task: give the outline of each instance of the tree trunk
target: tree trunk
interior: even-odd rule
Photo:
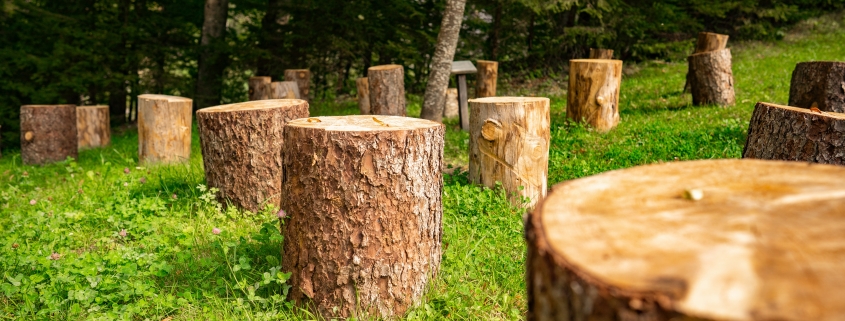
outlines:
[[[828,62],[817,61],[813,62],[805,62],[797,64],[792,76],[789,99],[789,105],[802,108],[816,108],[822,111],[842,113],[845,113],[845,63],[841,62]]]
[[[744,158],[809,162],[840,165],[845,165],[845,114],[824,112],[816,110],[770,104],[760,102],[756,106],[750,122],[746,144],[742,154]]]
[[[324,319],[355,317],[361,319],[398,317],[417,304],[426,290],[428,281],[437,277],[441,258],[442,212],[442,167],[445,129],[442,124],[425,120],[391,116],[343,116],[292,120],[285,129],[285,143],[282,209],[286,209],[289,220],[285,223],[283,270],[292,272],[290,298],[301,305],[312,304]]]
[[[109,111],[111,115],[110,118],[112,120],[117,124],[122,124],[126,122],[127,110],[127,92],[125,86],[121,80],[121,83],[112,87],[109,93]],[[121,74],[121,78],[122,76],[125,74]]]
[[[374,115],[381,115],[406,116],[404,80],[404,68],[399,65],[382,65],[378,66],[370,67],[368,73],[368,78],[370,101],[370,112]]]
[[[307,69],[286,69],[284,75],[285,81],[292,81],[296,83],[298,87],[301,99],[308,100],[310,93],[311,72]]]
[[[21,148],[21,159],[25,165],[36,165],[62,161],[69,157],[78,158],[76,109],[76,105],[23,105],[20,110]]]
[[[173,96],[145,94],[138,96],[138,125],[139,147],[139,163],[146,164],[186,162],[190,159],[191,145],[192,115],[192,100],[187,98]]]
[[[421,114],[421,118],[442,122],[443,104],[444,92],[448,86],[450,75],[451,77],[451,66],[457,46],[460,31],[465,8],[466,0],[448,0],[444,13],[443,18],[430,68],[429,77],[424,96]],[[371,82],[373,77],[370,74]]]
[[[285,0],[268,0],[268,5],[264,16],[261,22],[261,30],[259,34],[259,42],[258,47],[266,53],[258,58],[257,65],[257,74],[262,75],[277,75],[278,67],[280,65],[277,51],[283,47],[283,33],[280,29],[279,19],[283,17],[284,13],[282,9]]]
[[[444,118],[452,118],[459,117],[459,111],[458,88],[448,88],[446,91],[445,96]]]
[[[496,97],[498,66],[498,62],[492,61],[478,60],[477,62],[476,89],[476,98]]]
[[[843,236],[845,217],[842,213],[845,169],[836,166],[753,160],[706,160],[634,167],[558,184],[526,220],[528,320],[581,320],[604,321],[631,320],[839,320],[845,313],[845,307],[839,298],[845,297],[845,283],[840,262],[845,261],[845,254],[836,240]]]
[[[270,88],[269,86],[272,81],[270,77],[263,76],[259,77],[250,77],[248,82],[249,90],[249,101],[269,99],[269,93],[266,91]]]
[[[612,58],[614,51],[615,50],[609,49],[601,49],[591,48],[590,50],[589,59],[614,59]]]
[[[701,32],[698,36],[696,46],[693,54],[717,51],[725,49],[729,36],[727,35],[705,32]],[[690,85],[691,65],[688,70],[687,79],[684,88],[684,93],[691,91]]]
[[[281,197],[283,139],[284,127],[289,120],[309,117],[309,104],[303,100],[264,100],[205,108],[196,112],[207,185],[219,189],[218,198],[224,205],[229,202],[238,207],[256,213],[262,210],[269,204],[279,209]]]
[[[600,132],[608,132],[618,124],[620,119],[618,102],[621,83],[622,69],[622,60],[575,59],[570,61],[570,70],[568,100],[566,114],[568,119],[577,122],[584,122],[590,125]]]
[[[299,88],[296,82],[290,81],[284,81],[282,82],[274,82],[270,83],[269,87],[264,89],[269,93],[268,99],[301,99],[301,93],[299,92]]]
[[[81,149],[102,147],[110,145],[111,141],[110,118],[110,106],[80,106],[76,108],[78,137],[78,148]]]
[[[735,104],[734,81],[732,71],[731,53],[729,49],[722,49],[722,50],[689,55],[689,79],[692,95],[694,105],[716,104],[722,106],[731,106]]]
[[[222,47],[225,47],[225,35],[228,12],[228,0],[205,0],[204,17],[200,46],[200,56],[198,62],[198,71],[195,96],[198,109],[220,104],[224,71],[228,62],[228,58]]]
[[[356,79],[357,93],[358,101],[361,115],[367,115],[371,114],[370,102],[369,87],[368,78],[366,77]]]
[[[500,34],[501,28],[501,24],[503,9],[503,0],[495,0],[496,6],[493,18],[493,24],[492,31],[491,35],[489,39],[490,45],[490,57],[494,60],[498,60],[499,44]],[[529,41],[529,47],[530,45],[530,39]]]

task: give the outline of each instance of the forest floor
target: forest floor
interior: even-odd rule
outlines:
[[[143,168],[137,164],[137,133],[131,130],[115,133],[111,147],[80,152],[79,159],[40,167],[21,165],[19,153],[9,152],[0,158],[0,320],[70,319],[183,320],[206,319],[257,320],[315,319],[284,300],[286,274],[279,270],[282,239],[274,208],[253,215],[219,208],[211,193],[204,188],[202,162],[195,128],[193,155],[189,164]],[[811,20],[798,25],[783,41],[732,43],[737,106],[727,108],[691,106],[691,96],[682,94],[686,69],[686,62],[649,62],[627,67],[635,71],[624,77],[620,96],[621,124],[609,134],[600,134],[583,127],[565,125],[565,97],[552,96],[552,121],[549,184],[637,165],[680,160],[740,157],[750,116],[756,101],[786,104],[792,70],[797,62],[816,60],[845,60],[845,23],[841,15]],[[501,192],[470,185],[462,169],[467,161],[468,134],[459,131],[456,120],[448,120],[446,156],[452,174],[444,175],[443,259],[440,273],[432,282],[422,304],[408,312],[405,319],[522,319],[526,311],[524,271],[525,255],[522,226],[523,211],[508,204]],[[567,79],[538,79],[533,87],[503,87],[512,94],[544,96]],[[354,102],[314,104],[311,115],[349,114],[357,112]],[[419,115],[418,98],[409,110]]]

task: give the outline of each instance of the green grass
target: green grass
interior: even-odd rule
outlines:
[[[6,152],[0,162],[0,319],[33,320],[64,319],[189,320],[198,319],[295,320],[316,318],[284,300],[287,274],[278,270],[282,240],[273,208],[251,216],[234,210],[223,210],[201,186],[204,181],[196,133],[192,160],[188,164],[147,168],[137,167],[137,133],[116,130],[112,147],[80,152],[80,159],[41,167],[21,165],[18,152]],[[726,108],[690,106],[690,96],[681,94],[686,63],[649,62],[636,66],[638,72],[623,79],[621,102],[622,124],[609,134],[599,134],[580,126],[568,126],[564,123],[565,97],[552,97],[552,139],[549,175],[551,183],[627,167],[663,161],[739,157],[755,101],[786,103],[792,68],[798,62],[810,60],[845,60],[845,37],[840,18],[828,18],[801,24],[800,32],[781,42],[732,44],[738,106]],[[522,236],[522,211],[509,205],[501,192],[470,185],[461,169],[445,176],[443,235],[444,254],[440,274],[434,279],[421,305],[408,313],[406,319],[519,319],[526,313],[524,273],[525,248]],[[457,168],[467,163],[467,134],[459,131],[455,120],[447,120],[446,162]],[[337,115],[357,112],[354,102],[316,104],[312,114]],[[419,114],[419,97],[410,97],[410,115]],[[218,236],[212,233],[213,227],[222,230]]]

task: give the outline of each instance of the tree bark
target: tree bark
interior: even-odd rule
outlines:
[[[172,96],[147,94],[138,96],[138,125],[139,147],[139,162],[143,164],[186,162],[190,159],[191,145],[192,115],[192,100],[187,98]]]
[[[249,90],[249,100],[251,101],[269,99],[269,93],[266,91],[270,88],[269,86],[272,81],[270,77],[262,76],[260,77],[250,77],[248,82]]]
[[[265,88],[268,93],[268,99],[301,99],[301,93],[299,92],[299,88],[296,82],[290,81],[284,81],[282,82],[274,82],[270,83],[269,87]]]
[[[600,132],[607,132],[617,126],[620,120],[618,104],[622,72],[622,60],[575,59],[570,61],[570,70],[568,100],[566,113],[568,119],[577,122],[585,122]]]
[[[368,77],[366,77],[356,79],[357,93],[359,107],[361,115],[367,115],[371,114],[370,102],[369,87]]]
[[[404,68],[399,65],[382,65],[378,66],[370,67],[368,71],[368,78],[370,101],[370,112],[374,115],[381,115],[406,116],[404,80]]]
[[[310,70],[306,69],[286,69],[284,75],[285,81],[291,81],[296,82],[298,87],[301,99],[305,100],[309,100],[310,90],[311,74]]]
[[[209,187],[214,187],[219,190],[218,199],[224,204],[230,202],[237,207],[256,213],[262,210],[269,204],[279,209],[281,199],[282,165],[282,154],[284,150],[284,125],[294,119],[309,117],[309,105],[305,100],[265,100],[211,107],[196,111],[206,180]]]
[[[478,60],[477,62],[476,89],[476,98],[495,97],[496,95],[498,68],[498,62],[492,61]]]
[[[698,36],[696,46],[693,54],[717,51],[725,49],[729,36],[721,34],[706,32],[701,32]],[[684,88],[684,93],[691,91],[689,78],[691,74],[691,66],[689,68]]]
[[[836,240],[842,237],[845,218],[842,214],[845,169],[837,166],[754,160],[706,160],[641,166],[570,181],[557,185],[526,220],[528,320],[590,320],[601,321],[634,320],[836,320],[845,314],[845,307],[839,299],[845,295],[845,279],[841,278],[841,262],[845,261],[845,254]]]
[[[446,91],[445,96],[444,118],[452,118],[459,117],[459,107],[458,92],[457,88],[448,88]]]
[[[429,77],[424,96],[421,114],[421,118],[437,121],[442,121],[444,92],[448,86],[449,80],[451,73],[451,66],[457,46],[460,31],[465,7],[466,0],[448,0],[444,13],[443,18],[430,68]]]
[[[444,129],[442,124],[420,119],[390,116],[343,116],[292,120],[285,129],[285,143],[282,209],[286,209],[289,220],[284,224],[285,233],[283,270],[292,272],[290,298],[301,305],[312,304],[323,318],[388,318],[401,316],[409,308],[419,303],[429,280],[436,278],[441,260],[442,206],[441,202]]]
[[[220,104],[223,81],[223,74],[229,59],[224,51],[226,25],[228,13],[228,0],[205,0],[204,15],[200,46],[200,56],[198,62],[198,71],[195,96],[197,108],[203,108]]]
[[[78,142],[78,148],[80,149],[104,147],[110,145],[111,141],[110,114],[110,106],[80,106],[76,108],[77,118]]]
[[[590,50],[589,59],[614,59],[612,58],[614,51],[615,50],[609,49],[601,49],[591,48]]]
[[[743,153],[743,158],[808,162],[841,165],[845,165],[845,114],[824,112],[816,110],[770,104],[760,102],[756,106],[750,122],[746,143]]]
[[[805,62],[797,64],[792,76],[789,99],[789,106],[804,108],[816,108],[822,111],[842,113],[845,113],[845,63],[841,62],[833,62],[816,61],[812,62]]]
[[[21,159],[25,165],[38,165],[61,161],[70,157],[78,159],[76,105],[25,105],[20,108],[21,150]]]
[[[689,79],[693,101],[694,105],[716,104],[722,106],[731,106],[735,104],[734,81],[732,71],[731,53],[729,49],[721,49],[723,50],[694,54],[688,57],[690,70]]]

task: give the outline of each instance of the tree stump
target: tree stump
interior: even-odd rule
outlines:
[[[688,76],[694,105],[714,104],[722,106],[731,106],[735,104],[734,81],[732,71],[732,66],[730,49],[723,49],[721,50],[694,54],[688,57],[690,71]]]
[[[816,108],[822,111],[830,112],[845,113],[845,63],[841,62],[819,61],[814,62],[805,62],[797,64],[792,76],[789,97],[789,105],[802,108]]]
[[[845,234],[845,168],[837,166],[754,160],[706,160],[634,167],[557,184],[526,221],[528,320],[840,320],[845,313],[845,280],[842,276],[845,254],[837,240]]]
[[[281,100],[264,100],[211,107],[198,110],[196,115],[198,123],[205,173],[208,186],[219,188],[218,197],[222,203],[230,202],[236,206],[254,213],[262,210],[268,203],[279,208],[281,198],[282,162],[282,153],[284,149],[284,125],[291,120],[309,117],[309,105],[305,100]]]
[[[285,224],[283,270],[292,272],[290,298],[300,304],[312,304],[325,319],[367,316],[384,318],[402,315],[408,308],[417,304],[425,291],[427,282],[437,275],[441,258],[442,207],[441,201],[444,128],[442,124],[426,120],[391,116],[345,116],[300,119],[289,122],[285,129],[284,175],[282,208],[286,210],[289,219]]]
[[[458,88],[447,88],[445,95],[445,99],[444,101],[445,105],[443,109],[444,111],[443,118],[452,118],[459,117],[459,109]]]
[[[706,32],[700,32],[698,36],[695,49],[693,54],[716,51],[725,49],[729,36],[721,34]],[[691,68],[688,71],[686,82],[684,86],[684,93],[690,92],[690,82],[689,77],[691,74]]]
[[[745,147],[743,151],[743,158],[809,162],[840,165],[845,165],[845,114],[822,112],[822,111],[778,105],[760,102],[756,106],[750,124]]]
[[[382,65],[368,68],[368,76],[370,100],[370,110],[372,115],[381,115],[406,116],[404,77],[404,70],[402,66],[398,65]]]
[[[357,94],[359,106],[360,111],[361,115],[369,115],[371,112],[370,104],[369,87],[368,78],[366,77],[356,79]]]
[[[110,131],[110,121],[109,106],[80,106],[76,108],[77,118],[78,142],[78,148],[81,149],[102,147],[110,145],[111,132]]]
[[[499,182],[508,195],[512,203],[532,207],[540,199],[546,195],[550,133],[550,102],[549,98],[524,97],[490,97],[486,98],[470,100],[470,137],[469,178],[471,182],[493,188]],[[523,198],[528,198],[528,202],[523,205]]]
[[[138,110],[139,162],[143,164],[186,162],[190,159],[191,145],[192,115],[192,99],[174,96],[145,94],[138,96]]]
[[[284,81],[280,82],[274,82],[270,83],[268,91],[268,99],[301,99],[301,94],[298,86],[296,82],[290,81]]]
[[[476,87],[476,98],[496,97],[498,67],[498,62],[492,61],[479,60],[475,63],[477,64]]]
[[[21,158],[24,164],[35,165],[51,163],[65,160],[69,157],[78,158],[77,114],[75,105],[25,105],[20,108],[21,150]]]
[[[308,100],[310,92],[311,72],[307,69],[286,69],[284,75],[285,81],[291,81],[296,82],[300,96],[298,97],[299,99]]]
[[[570,72],[567,111],[566,109],[567,118],[576,122],[585,122],[600,132],[607,132],[614,128],[620,120],[618,104],[622,72],[622,60],[593,59],[570,60]]]
[[[251,101],[267,99],[269,98],[269,94],[267,91],[268,87],[271,82],[271,77],[266,77],[263,76],[259,77],[250,77],[248,82],[249,88],[249,100]]]
[[[589,59],[614,59],[612,58],[614,51],[615,50],[609,49],[601,49],[591,48],[590,50]]]

